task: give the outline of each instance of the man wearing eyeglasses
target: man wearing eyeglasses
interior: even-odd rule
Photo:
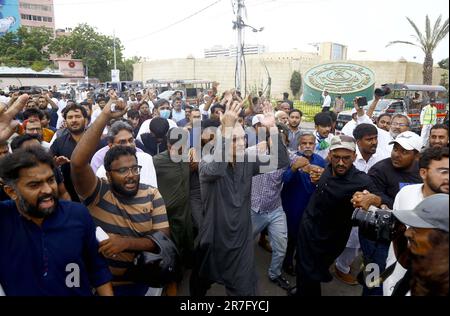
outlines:
[[[101,242],[99,250],[106,258],[113,276],[114,294],[120,296],[145,296],[149,289],[148,285],[134,283],[126,279],[125,274],[132,266],[136,256],[140,251],[159,252],[158,246],[150,238],[146,238],[152,231],[161,231],[169,237],[170,233],[165,204],[158,189],[141,183],[140,174],[143,167],[139,165],[136,153],[136,149],[130,146],[115,146],[110,149],[105,157],[104,163],[107,180],[96,177],[89,163],[95,152],[103,130],[110,120],[122,117],[126,112],[128,108],[117,106],[112,112],[112,105],[117,96],[112,95],[110,100],[99,116],[79,142],[72,155],[71,166],[73,183],[78,194],[88,208],[96,224],[102,228],[108,235],[108,239]]]
[[[303,215],[299,230],[297,250],[297,290],[291,290],[290,294],[301,296],[321,296],[321,282],[330,282],[332,277],[329,271],[330,267],[345,248],[352,229],[351,217],[355,207],[362,207],[367,210],[370,205],[379,206],[384,202],[378,195],[378,191],[367,174],[358,170],[353,164],[356,158],[356,143],[353,137],[341,135],[332,138],[328,158],[330,164],[318,182],[316,191],[312,195],[310,202]],[[367,198],[363,205],[359,205],[359,200],[352,199],[353,194],[359,191],[368,191]]]
[[[449,194],[449,150],[447,146],[440,148],[428,148],[422,152],[419,160],[420,176],[423,180],[423,183],[406,186],[396,195],[393,207],[394,213],[398,210],[412,210],[421,202],[426,198],[436,194]],[[383,296],[390,296],[395,288],[395,284],[405,275],[408,267],[402,260],[396,260],[402,254],[395,252],[392,242],[386,264],[387,267],[395,265],[393,273],[387,278],[383,284]]]
[[[390,143],[393,147],[391,158],[384,159],[373,166],[368,173],[374,183],[380,192],[384,203],[384,208],[392,209],[396,195],[403,188],[409,185],[422,183],[422,179],[419,174],[419,166],[418,162],[419,156],[422,146],[422,140],[420,136],[410,131],[406,131],[398,135],[395,140]],[[389,247],[389,243],[384,243],[380,241],[375,242],[366,238],[360,233],[360,243],[364,258],[365,264],[378,264],[381,273],[385,270]],[[382,296],[382,287],[367,288],[364,284],[363,295],[372,296]]]
[[[108,133],[108,146],[97,152],[91,162],[91,166],[98,178],[106,178],[106,174],[107,170],[103,164],[106,153],[109,149],[118,146],[124,146],[131,147],[136,149],[136,156],[138,160],[138,164],[142,167],[140,174],[140,183],[152,186],[153,187],[158,188],[156,173],[152,156],[144,152],[136,147],[136,141],[133,135],[133,129],[131,125],[126,122],[120,121],[116,121],[111,127]],[[100,157],[103,156],[101,160],[102,164],[97,170],[93,167],[94,160],[100,152]]]

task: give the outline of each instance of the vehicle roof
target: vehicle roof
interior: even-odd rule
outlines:
[[[387,84],[391,89],[396,90],[401,90],[422,91],[435,91],[442,92],[447,91],[445,87],[437,85],[428,85],[408,84]]]

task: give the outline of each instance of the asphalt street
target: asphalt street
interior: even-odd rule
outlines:
[[[273,283],[268,279],[267,272],[271,258],[271,254],[257,245],[255,240],[255,250],[256,266],[258,277],[259,296],[263,297],[282,296],[287,296],[287,292]],[[322,296],[361,296],[362,292],[362,287],[358,285],[356,286],[350,286],[334,278],[332,282],[328,283],[322,283]],[[208,292],[206,296],[226,296],[225,288],[215,283]],[[189,296],[189,286],[188,282],[189,278],[189,273],[187,273],[185,278],[182,283],[178,295],[181,296]],[[360,264],[361,259],[357,258],[354,263],[352,269],[352,273],[355,274]],[[285,275],[289,282],[293,285],[295,284],[295,277]]]

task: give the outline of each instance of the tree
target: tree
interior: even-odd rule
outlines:
[[[449,86],[449,77],[448,73],[443,73],[441,76],[441,78],[440,85],[446,88],[448,92]]]
[[[86,24],[81,24],[74,28],[70,35],[56,38],[50,46],[51,51],[61,56],[66,55],[70,55],[75,59],[81,59],[85,65],[88,77],[95,77],[103,81],[109,81],[111,78],[111,70],[114,64],[114,38],[98,33],[96,29]],[[116,57],[118,66],[122,65],[122,54],[123,48],[119,39],[116,38]]]
[[[295,98],[296,97],[297,97],[301,90],[302,84],[302,78],[300,72],[296,71],[294,71],[291,77],[290,86],[292,92]]]
[[[438,63],[439,67],[443,69],[447,69],[448,71],[449,67],[449,58],[445,58],[447,59],[444,59],[439,62]]]
[[[423,83],[428,85],[432,85],[433,71],[433,54],[438,45],[447,35],[449,31],[449,22],[448,18],[441,26],[442,15],[439,16],[434,25],[433,29],[431,29],[430,21],[428,15],[426,15],[425,34],[422,33],[416,25],[410,18],[406,17],[408,21],[414,29],[415,33],[413,36],[417,43],[412,42],[408,41],[399,41],[399,40],[388,43],[387,47],[394,44],[403,44],[412,45],[421,48],[425,54],[425,58],[423,66]]]
[[[45,27],[39,28],[33,28],[29,29],[25,27],[21,27],[15,32],[9,32],[0,38],[0,63],[10,67],[30,67],[36,71],[41,71],[53,64],[49,60],[49,55],[48,46],[53,42],[53,35],[51,30]]]
[[[141,61],[140,57],[135,56],[129,59],[124,59],[123,62],[119,63],[118,66],[119,71],[120,69],[121,75],[121,80],[128,81],[132,81],[133,79],[133,74],[134,70],[133,65]]]

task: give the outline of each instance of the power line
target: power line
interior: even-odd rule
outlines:
[[[132,39],[123,41],[124,43],[126,42],[130,42],[145,38],[156,34],[166,30],[187,20],[199,14],[217,4],[223,0],[218,0],[201,9],[193,13],[186,17],[171,24],[154,31],[145,35],[140,36]]]

